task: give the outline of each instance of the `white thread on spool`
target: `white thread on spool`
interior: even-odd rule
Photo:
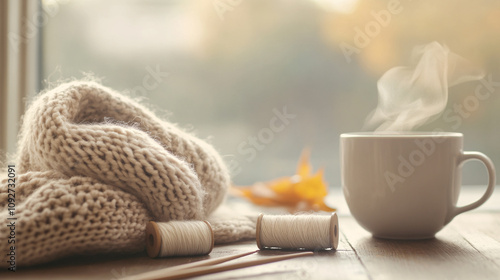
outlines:
[[[331,216],[321,215],[276,215],[278,216],[260,214],[258,218],[256,229],[256,239],[259,249],[272,249],[276,248],[283,249],[303,249],[307,250],[324,249],[337,249],[339,237],[339,233],[338,218],[335,212]]]
[[[157,257],[180,256],[200,255],[209,254],[212,250],[214,246],[214,238],[213,231],[210,224],[206,221],[172,221],[165,223],[157,223],[151,220],[146,227],[146,247],[148,255],[153,258]]]

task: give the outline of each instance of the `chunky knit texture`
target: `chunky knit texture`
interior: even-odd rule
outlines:
[[[31,105],[24,116],[19,139],[19,155],[16,167],[16,262],[18,266],[38,264],[70,255],[112,252],[136,252],[144,250],[145,226],[148,220],[164,221],[194,219],[208,219],[213,227],[217,243],[231,242],[254,237],[256,220],[250,217],[230,215],[228,211],[220,210],[213,214],[214,210],[223,202],[230,180],[226,166],[212,146],[175,126],[156,117],[146,108],[132,100],[94,82],[73,82],[61,85],[39,96]],[[7,221],[7,181],[3,180],[0,186],[0,220]],[[0,229],[0,240],[7,240],[9,229],[3,225]],[[7,252],[9,244],[1,241],[0,252]],[[3,253],[0,267],[7,266],[7,256]]]

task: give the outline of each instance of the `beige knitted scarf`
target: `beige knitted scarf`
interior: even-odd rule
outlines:
[[[73,82],[64,84],[38,96],[24,115],[19,140],[15,184],[15,249],[17,266],[34,265],[72,255],[118,252],[131,253],[145,250],[145,227],[148,220],[164,221],[175,220],[208,219],[213,226],[216,243],[231,242],[254,237],[256,221],[251,217],[234,215],[222,210],[213,213],[223,202],[230,183],[228,171],[221,158],[212,146],[175,126],[158,118],[146,108],[133,100],[110,89],[93,82]],[[0,228],[0,267],[8,267],[6,253],[12,245],[7,242],[11,230],[3,224]],[[8,184],[5,179],[0,186],[0,219],[4,224],[8,217]]]

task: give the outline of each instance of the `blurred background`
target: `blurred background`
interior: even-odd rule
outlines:
[[[490,80],[500,82],[500,2],[493,0],[401,1],[323,0],[211,0],[207,1],[167,0],[42,0],[39,7],[48,19],[40,25],[40,60],[38,88],[42,90],[67,80],[93,77],[105,85],[138,99],[163,117],[211,142],[222,155],[230,167],[235,184],[243,185],[293,174],[302,148],[310,147],[314,169],[325,167],[325,177],[330,187],[340,187],[339,133],[362,131],[365,119],[377,104],[377,81],[383,73],[392,67],[407,64],[413,47],[435,41],[445,44],[453,51],[483,68]],[[457,115],[453,107],[463,104],[481,82],[470,82],[450,89],[447,109],[452,120],[443,116],[418,129],[424,131],[436,129],[465,133],[465,150],[478,150],[487,154],[500,167],[500,85],[494,86],[487,100],[481,100],[467,115]],[[481,184],[486,182],[486,173],[480,163],[469,163],[464,170],[463,180],[465,184]]]

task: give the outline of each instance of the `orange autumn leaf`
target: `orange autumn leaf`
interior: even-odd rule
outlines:
[[[336,210],[328,206],[324,203],[324,199],[327,194],[327,186],[323,179],[323,170],[320,170],[314,174],[311,173],[312,168],[310,164],[309,157],[310,153],[308,149],[304,149],[300,158],[295,175],[288,177],[284,177],[266,182],[259,182],[249,186],[231,187],[231,193],[235,195],[245,197],[253,203],[258,205],[267,206],[280,206],[288,208],[291,212],[302,211],[324,211],[331,212]]]
[[[310,161],[310,149],[306,148],[304,148],[301,155],[297,168],[296,174],[302,177],[303,178],[310,176],[312,167],[311,168]]]

